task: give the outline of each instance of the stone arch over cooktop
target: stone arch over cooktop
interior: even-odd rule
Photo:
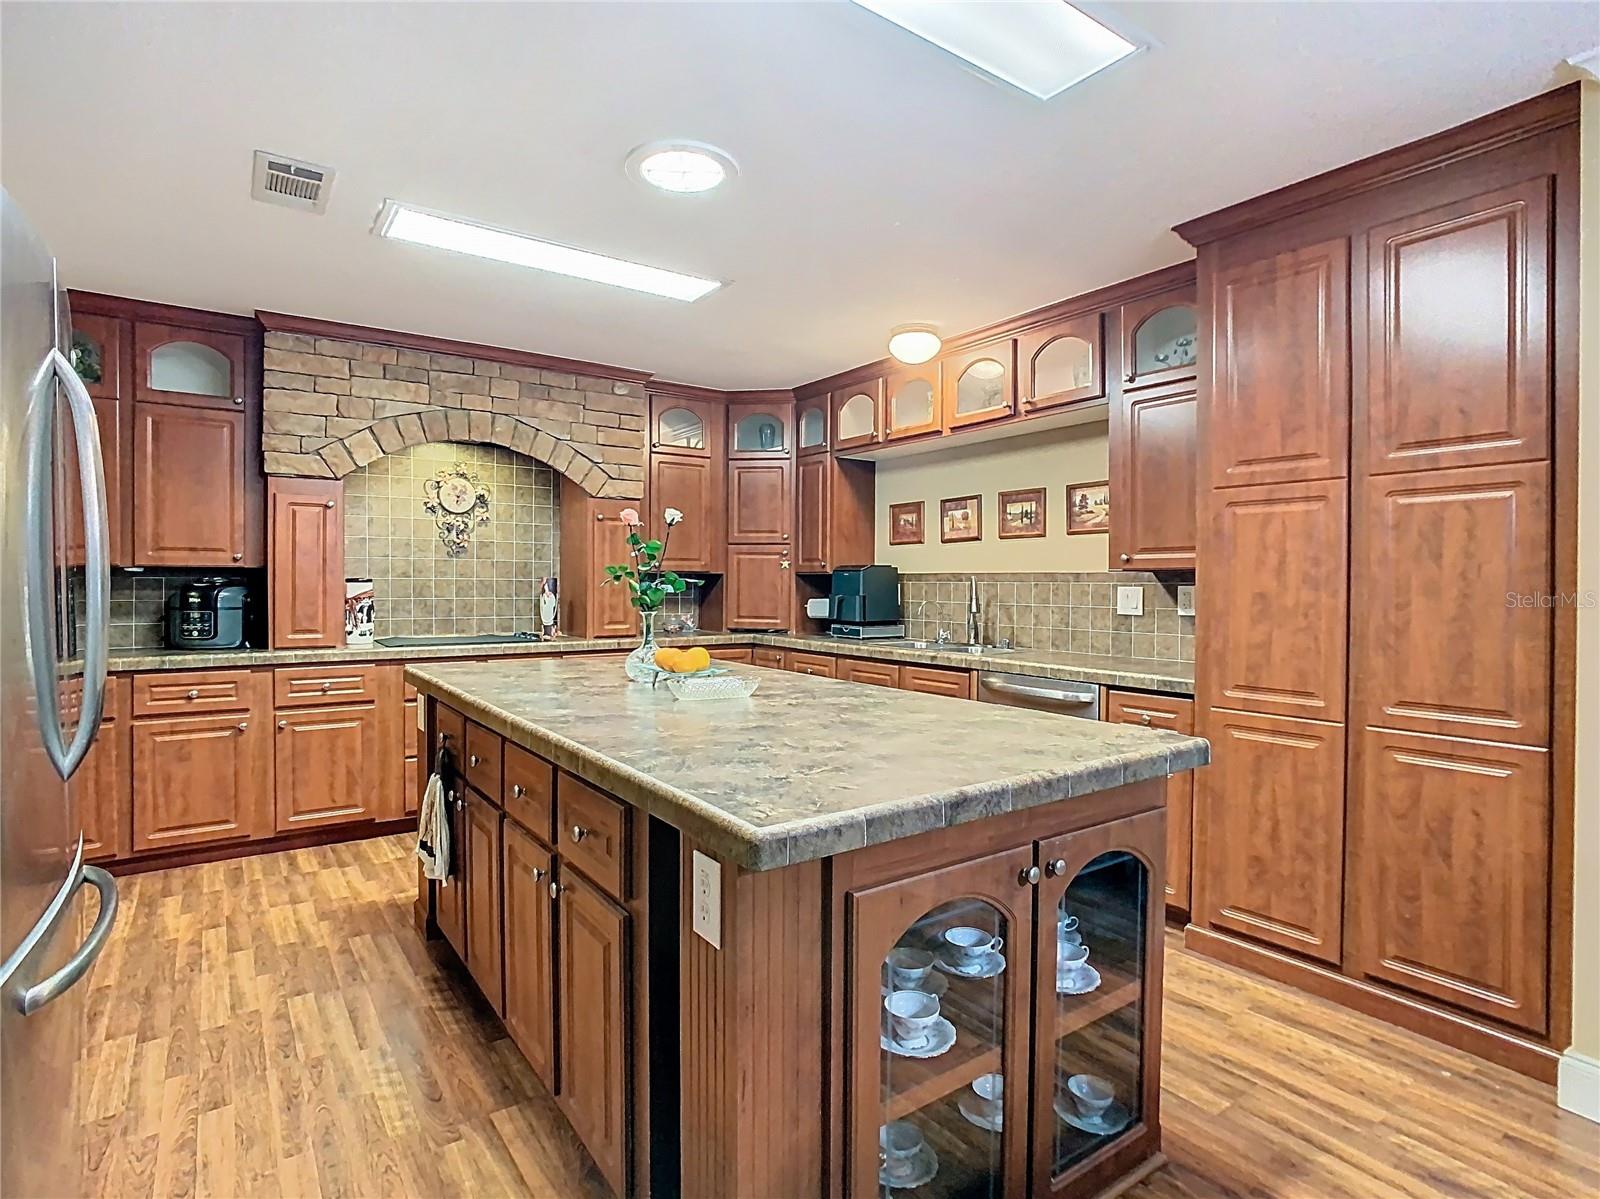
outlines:
[[[641,499],[644,491],[647,397],[642,385],[495,360],[279,331],[266,332],[263,356],[263,451],[266,474],[338,479],[386,454],[423,443],[464,442],[498,445],[543,462],[590,494],[606,498]]]

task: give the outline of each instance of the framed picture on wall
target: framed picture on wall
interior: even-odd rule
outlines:
[[[925,538],[924,517],[925,505],[923,501],[891,504],[889,511],[890,535],[889,540],[891,545],[923,544]]]
[[[1046,535],[1046,492],[1043,487],[999,492],[999,527],[998,536],[1003,539],[1041,537]]]
[[[976,495],[941,500],[940,506],[941,530],[941,541],[947,543],[977,541],[981,540],[981,497]]]
[[[1096,481],[1068,485],[1067,495],[1068,521],[1067,533],[1072,534],[1109,533],[1109,481]]]

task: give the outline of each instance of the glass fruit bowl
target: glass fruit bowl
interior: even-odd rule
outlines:
[[[706,700],[746,698],[758,688],[759,680],[755,675],[734,673],[724,666],[713,666],[705,670],[686,674],[663,673],[657,681],[663,681],[677,700]]]

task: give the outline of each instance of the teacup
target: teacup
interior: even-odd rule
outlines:
[[[982,929],[969,926],[955,926],[943,932],[943,941],[951,952],[953,963],[959,967],[977,967],[986,955],[999,952],[1003,945],[1003,939]]]
[[[999,1073],[987,1073],[977,1077],[970,1085],[976,1097],[974,1108],[980,1114],[992,1120],[998,1119],[1002,1111],[1004,1082],[1003,1075]]]
[[[933,955],[928,951],[907,947],[895,947],[887,956],[893,986],[897,989],[915,990],[926,980],[932,969]]]
[[[916,1167],[915,1157],[924,1145],[923,1135],[914,1125],[906,1121],[895,1121],[880,1127],[880,1148],[885,1174],[892,1179],[903,1179],[912,1175]]]
[[[1076,942],[1060,941],[1058,945],[1058,974],[1074,975],[1085,966],[1089,953],[1089,947],[1080,941]]]
[[[895,1042],[903,1048],[914,1049],[926,1045],[931,1035],[934,1024],[939,1017],[939,1001],[936,996],[915,990],[898,990],[890,993],[884,1000],[884,1006],[890,1017],[891,1034]]]
[[[1082,935],[1079,929],[1079,919],[1074,915],[1069,915],[1057,922],[1058,943],[1071,943],[1082,943]]]
[[[1115,1094],[1112,1084],[1100,1076],[1085,1073],[1071,1076],[1067,1082],[1067,1088],[1080,1115],[1087,1120],[1098,1120],[1113,1101]]]

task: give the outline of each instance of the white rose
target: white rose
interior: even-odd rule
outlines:
[[[669,507],[664,510],[664,523],[669,527],[674,526],[683,520],[683,513],[675,508]]]

